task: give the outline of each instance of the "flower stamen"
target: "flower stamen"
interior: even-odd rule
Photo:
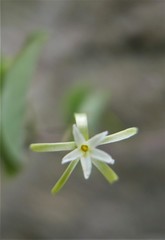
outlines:
[[[89,148],[87,145],[83,145],[82,144],[81,149],[83,152],[87,152]]]

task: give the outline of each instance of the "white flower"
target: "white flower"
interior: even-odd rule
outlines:
[[[73,134],[75,143],[77,148],[68,154],[62,159],[62,163],[65,163],[70,162],[75,160],[80,159],[83,171],[84,177],[86,179],[88,179],[91,173],[92,167],[92,159],[98,160],[104,162],[112,164],[114,164],[114,159],[112,159],[112,157],[103,151],[99,149],[95,148],[98,146],[104,141],[108,132],[106,131],[96,135],[90,139],[89,140],[85,140],[84,136],[81,133],[77,126],[74,123],[73,128]]]
[[[118,180],[118,175],[106,164],[109,163],[113,165],[114,161],[110,155],[101,150],[96,148],[100,145],[106,144],[123,140],[133,136],[137,133],[138,129],[134,127],[130,128],[124,130],[107,136],[108,132],[106,131],[102,133],[96,135],[88,140],[88,127],[87,118],[86,114],[81,113],[75,115],[76,124],[73,125],[73,131],[74,141],[70,142],[52,143],[35,143],[30,145],[31,150],[38,152],[43,152],[66,151],[72,151],[62,159],[62,163],[70,162],[70,163],[60,178],[54,186],[51,191],[54,194],[58,192],[63,186],[66,182],[70,176],[72,172],[80,160],[82,166],[83,172],[85,179],[88,179],[91,173],[92,168],[92,164],[94,164],[96,168],[100,171],[109,183],[113,183],[114,181]]]

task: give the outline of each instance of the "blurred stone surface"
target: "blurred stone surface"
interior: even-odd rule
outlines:
[[[32,113],[31,121],[35,117],[35,124],[38,132],[35,137],[32,133],[31,141],[60,141],[63,127],[58,114],[62,97],[69,88],[84,81],[90,82],[94,88],[102,90],[106,89],[110,91],[111,101],[107,110],[113,110],[127,126],[139,126],[139,135],[127,141],[110,145],[105,148],[117,160],[114,168],[120,177],[120,181],[112,186],[108,185],[95,168],[89,181],[83,179],[80,166],[73,174],[67,184],[57,196],[52,197],[49,191],[66,167],[60,164],[63,154],[52,153],[38,154],[27,152],[27,166],[18,177],[11,180],[2,179],[1,209],[2,213],[2,239],[89,239],[146,238],[151,239],[165,238],[164,224],[165,220],[164,204],[165,200],[165,192],[164,188],[165,174],[165,72],[165,0],[157,0],[50,0],[46,1],[36,0],[31,1],[9,0],[2,0],[2,53],[8,56],[14,55],[20,48],[27,35],[36,30],[44,30],[50,34],[50,38],[44,50],[29,93],[28,104]]]

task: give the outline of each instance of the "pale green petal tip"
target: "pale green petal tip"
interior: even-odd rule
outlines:
[[[46,152],[45,145],[46,144],[31,144],[29,147],[32,151],[37,152]]]
[[[129,129],[130,133],[132,133],[132,136],[138,133],[138,131],[139,131],[137,127],[133,127]]]
[[[111,171],[113,171],[110,175],[109,174],[109,179],[106,180],[111,184],[113,184],[119,180],[119,176],[115,173],[117,172],[114,172],[110,167],[109,167]],[[103,175],[104,177],[104,174]]]
[[[48,151],[47,148],[48,148],[48,144],[43,144],[45,143],[41,144],[43,143],[39,144],[41,143],[37,144],[38,143],[34,144],[36,143],[32,144],[28,147],[33,151],[36,152],[44,152]],[[50,150],[50,144],[49,146],[49,152]]]
[[[58,184],[54,184],[56,185],[51,189],[51,193],[52,195],[56,195],[61,189],[63,186],[58,186]]]
[[[56,188],[56,186],[54,186],[51,190],[51,194],[54,195],[60,190],[58,190]]]
[[[117,181],[119,180],[119,178],[117,174],[116,173],[113,179],[111,179],[111,184],[112,184]]]
[[[29,149],[30,147],[30,150],[34,151],[38,151],[38,146],[35,144],[30,144]]]

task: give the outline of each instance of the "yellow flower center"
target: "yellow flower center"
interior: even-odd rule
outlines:
[[[89,148],[87,145],[82,145],[81,148],[82,151],[87,152]]]

